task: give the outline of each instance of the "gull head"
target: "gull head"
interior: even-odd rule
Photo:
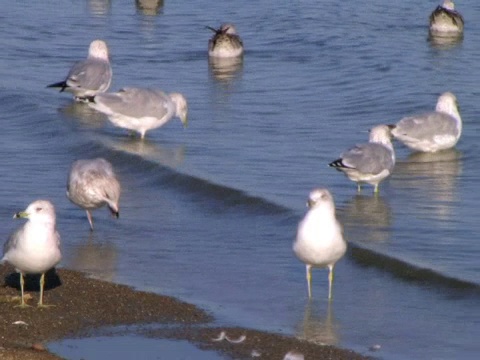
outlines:
[[[456,97],[453,93],[449,92],[444,92],[446,93],[441,94],[437,101],[436,110],[438,112],[443,112],[456,117],[459,117],[459,108]]]
[[[51,223],[55,224],[55,220],[56,218],[54,205],[50,201],[46,200],[38,200],[33,202],[23,211],[14,214],[14,218],[28,218],[31,222],[46,223]]]
[[[396,126],[394,125],[385,125],[381,124],[383,125],[378,125],[370,129],[369,142],[374,143],[389,144],[391,143],[392,135],[391,130]]]
[[[455,10],[455,6],[453,1],[449,0],[444,0],[442,7],[445,9],[450,10]]]
[[[230,23],[224,23],[226,24],[222,24],[220,28],[221,33],[224,33],[232,35],[236,35],[237,33],[236,29],[234,25]]]
[[[334,202],[333,197],[329,191],[329,190],[322,188],[318,188],[311,191],[307,202],[307,207],[311,209],[314,208],[322,206],[328,206],[333,208],[333,206]]]
[[[227,34],[231,35],[235,35],[237,34],[236,29],[234,25],[230,23],[224,23],[218,29],[212,28],[214,27],[206,26],[206,27],[215,33],[215,35]]]
[[[95,40],[90,43],[88,55],[90,57],[98,58],[106,60],[110,59],[109,58],[108,48],[106,43],[102,40]]]
[[[119,218],[119,211],[118,204],[113,202],[109,202],[108,205],[108,207],[113,217],[117,219]]]
[[[169,96],[172,101],[175,105],[176,109],[176,111],[175,115],[180,118],[181,121],[184,127],[187,127],[188,121],[188,107],[187,102],[185,98],[182,94],[178,93],[171,93]]]

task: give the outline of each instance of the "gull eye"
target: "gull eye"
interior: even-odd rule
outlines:
[[[43,209],[41,207],[37,207],[35,210],[37,212],[39,212]]]

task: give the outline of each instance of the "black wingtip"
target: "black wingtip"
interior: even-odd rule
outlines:
[[[347,167],[343,164],[341,157],[340,159],[338,159],[330,163],[329,164],[330,167],[339,168],[343,168]]]
[[[55,83],[45,86],[48,88],[60,88],[60,92],[63,92],[68,86],[65,80],[61,82]]]
[[[214,32],[214,33],[218,33],[219,30],[209,26],[205,26],[206,28]]]

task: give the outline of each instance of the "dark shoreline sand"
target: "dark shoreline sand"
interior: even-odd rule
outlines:
[[[175,330],[159,330],[145,331],[142,335],[148,337],[187,340],[203,349],[215,350],[234,358],[249,358],[253,349],[262,355],[259,359],[281,359],[289,351],[295,350],[305,355],[305,359],[365,359],[367,358],[351,351],[329,346],[321,346],[291,337],[253,330],[238,328],[220,329],[215,326],[211,315],[193,305],[178,300],[174,298],[135,290],[130,287],[92,279],[79,272],[63,269],[58,270],[49,274],[47,291],[44,296],[44,303],[56,306],[45,308],[37,308],[38,294],[36,277],[26,284],[30,286],[26,294],[31,298],[27,301],[33,307],[22,309],[14,306],[19,303],[18,277],[10,266],[0,265],[0,275],[4,280],[0,289],[0,358],[5,360],[16,359],[29,359],[52,360],[61,358],[45,350],[44,345],[52,341],[81,336],[88,336],[89,332],[105,327],[121,325],[168,324],[175,324]],[[226,341],[218,342],[211,341],[223,330],[233,338],[246,334],[246,340],[239,344],[231,344]],[[22,321],[27,324],[13,324],[18,321]]]

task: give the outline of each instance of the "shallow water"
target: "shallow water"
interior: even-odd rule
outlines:
[[[473,0],[456,4],[466,19],[466,36],[460,44],[440,45],[427,41],[426,18],[435,5],[407,0],[395,5],[376,0],[360,5],[350,0],[328,4],[308,0],[281,5],[269,0],[256,4],[229,2],[167,2],[146,14],[132,1],[52,1],[42,5],[11,2],[3,5],[0,28],[10,36],[0,37],[0,105],[3,128],[0,192],[0,226],[4,240],[19,223],[10,219],[13,212],[23,209],[33,200],[42,196],[55,202],[63,245],[64,267],[82,270],[102,279],[133,285],[138,288],[178,297],[208,309],[224,323],[281,332],[364,352],[375,343],[382,347],[374,354],[388,359],[433,358],[437,359],[474,358],[479,351],[480,275],[477,209],[480,193],[476,190],[479,174],[477,104],[479,76],[476,64],[480,51],[480,30],[474,21],[480,16],[480,8]],[[72,63],[86,56],[88,45],[95,37],[106,40],[110,48],[114,76],[112,91],[125,86],[150,86],[184,93],[189,103],[189,127],[184,131],[178,119],[148,134],[144,142],[130,138],[121,129],[115,128],[101,115],[44,86],[62,80]],[[393,123],[405,115],[433,109],[438,95],[446,90],[456,93],[464,122],[464,133],[455,150],[435,155],[413,155],[397,143],[397,165],[392,177],[380,185],[380,196],[374,197],[369,186],[359,195],[354,184],[326,165],[349,146],[367,140],[367,129],[378,123]],[[313,273],[313,302],[307,303],[304,267],[292,254],[291,244],[310,189],[320,186],[331,189],[351,248],[345,258],[337,264],[333,303],[328,307],[326,270]],[[65,194],[66,175],[73,159],[103,156],[114,164],[123,185],[120,220],[111,219],[105,209],[94,213],[96,232],[90,233],[85,213],[67,201]],[[247,47],[243,62],[230,64],[209,63],[205,51],[210,32],[203,26],[216,26],[223,21],[234,22]]]
[[[126,360],[140,357],[143,358],[163,360],[175,359],[190,360],[216,360],[227,359],[212,351],[201,350],[186,341],[182,341],[159,339],[150,339],[134,336],[118,336],[116,337],[102,337],[65,340],[49,346],[49,350],[58,353],[71,360],[80,359],[97,360],[108,359]]]

